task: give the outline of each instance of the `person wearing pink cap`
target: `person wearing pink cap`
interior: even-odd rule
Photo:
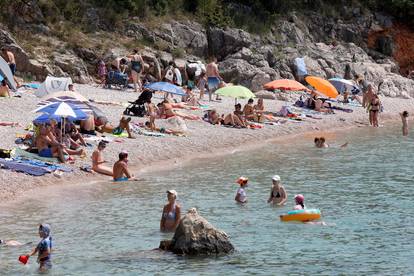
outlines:
[[[305,205],[304,204],[304,196],[301,194],[296,194],[294,198],[296,205],[294,206],[294,210],[299,210],[306,209]]]
[[[237,182],[240,186],[237,191],[235,198],[235,201],[239,203],[247,203],[247,195],[245,191],[245,189],[248,185],[248,178],[242,176],[237,179],[236,184]]]

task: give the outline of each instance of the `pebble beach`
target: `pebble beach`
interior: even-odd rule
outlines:
[[[172,168],[176,164],[184,164],[195,158],[207,158],[229,153],[237,149],[246,150],[261,146],[275,139],[283,139],[288,140],[295,135],[307,135],[312,146],[314,136],[322,136],[332,131],[354,127],[363,127],[368,128],[368,115],[363,107],[345,106],[335,102],[334,105],[352,109],[353,113],[348,113],[338,110],[334,114],[318,115],[318,119],[304,117],[302,121],[295,121],[284,118],[279,118],[284,122],[273,125],[266,125],[259,129],[239,129],[213,125],[201,120],[195,121],[186,121],[188,129],[184,137],[168,135],[164,137],[153,137],[136,134],[134,139],[122,138],[115,142],[110,142],[105,150],[104,155],[106,160],[110,166],[117,160],[118,153],[122,150],[127,150],[129,154],[130,166],[134,174],[139,178],[140,172],[151,170],[155,172],[159,170]],[[87,149],[87,157],[83,159],[76,157],[74,164],[64,164],[70,167],[75,171],[58,176],[51,174],[40,177],[34,177],[4,169],[0,169],[0,198],[2,202],[14,199],[39,187],[47,185],[74,184],[98,181],[108,181],[109,186],[111,178],[91,173],[82,172],[79,167],[86,164],[90,164],[90,156],[96,145]],[[0,98],[1,122],[16,122],[20,126],[0,126],[0,148],[9,149],[16,147],[15,141],[17,135],[26,133],[25,129],[38,114],[32,112],[36,107],[39,100],[32,91],[25,91],[20,93],[22,97]],[[125,91],[105,89],[89,85],[75,85],[76,91],[87,98],[97,102],[109,102],[113,104],[93,103],[99,108],[104,111],[109,120],[116,125],[129,101],[137,100],[138,94],[131,91]],[[401,124],[399,113],[405,110],[409,112],[414,111],[414,99],[407,99],[380,97],[385,110],[380,115],[380,125],[389,120],[394,124]],[[227,114],[233,111],[234,99],[230,98],[224,98],[219,102],[201,101],[207,108],[196,110],[179,110],[202,117],[205,109],[216,109],[219,114]],[[264,100],[265,110],[271,112],[277,112],[285,105],[292,105],[293,102],[274,100]],[[153,103],[161,102],[164,94],[158,93],[153,96]],[[148,118],[132,117],[132,122],[141,123],[146,122]],[[155,120],[158,127],[168,127],[166,120]],[[241,104],[245,104],[248,100],[239,100]],[[140,185],[138,180],[132,185]],[[291,145],[295,146],[292,139]]]

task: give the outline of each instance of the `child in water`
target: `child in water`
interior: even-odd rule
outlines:
[[[401,113],[400,114],[402,121],[403,127],[402,125],[402,130],[403,136],[408,136],[408,119],[409,113],[406,111],[405,111]]]
[[[236,184],[237,182],[240,186],[237,191],[235,198],[235,200],[239,203],[246,203],[247,201],[247,195],[245,191],[245,189],[248,185],[248,178],[242,176],[237,179]]]
[[[32,251],[32,252],[27,255],[28,258],[38,253],[37,263],[38,262],[40,266],[39,271],[43,272],[51,268],[52,266],[51,260],[52,242],[52,238],[50,235],[51,229],[49,225],[47,224],[42,224],[39,226],[39,230],[38,232],[41,239],[41,240],[38,244]]]
[[[304,196],[301,194],[296,194],[294,198],[296,205],[294,206],[294,210],[299,210],[306,209],[305,205],[304,204]]]

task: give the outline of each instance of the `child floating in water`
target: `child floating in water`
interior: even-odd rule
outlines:
[[[39,232],[38,232],[41,239],[41,240],[38,244],[32,251],[32,252],[27,255],[27,258],[34,255],[38,252],[38,256],[37,261],[40,264],[39,271],[43,272],[51,268],[52,266],[51,260],[52,242],[52,238],[50,235],[51,229],[49,225],[47,224],[41,224],[39,227]]]
[[[296,194],[294,198],[296,205],[294,206],[294,210],[299,210],[306,209],[305,205],[304,204],[304,196],[301,194]]]
[[[409,113],[406,111],[405,111],[401,113],[400,114],[402,121],[403,126],[402,127],[403,136],[408,136],[408,119]]]
[[[246,195],[245,189],[248,185],[248,178],[242,176],[237,179],[236,184],[237,182],[240,186],[237,191],[235,199],[238,203],[246,203],[247,201],[247,193]]]
[[[0,246],[4,246],[17,247],[19,246],[26,245],[22,243],[14,240],[0,240]],[[26,243],[29,244],[31,243]]]
[[[323,137],[315,137],[314,140],[315,147],[320,148],[326,148],[330,147],[330,145],[326,143],[326,139]],[[346,142],[346,143],[340,146],[340,148],[344,148],[348,146],[348,142]]]

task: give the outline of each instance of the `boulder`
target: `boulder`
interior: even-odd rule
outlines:
[[[28,54],[19,46],[15,40],[11,35],[11,34],[4,30],[0,30],[0,48],[7,47],[15,56],[17,67],[17,75],[29,75],[35,79],[39,80],[43,80],[46,76],[52,72],[51,68],[44,63],[30,58]]]
[[[255,95],[257,98],[268,99],[276,99],[275,94],[274,92],[265,90],[261,90],[256,92],[255,91]]]
[[[253,41],[250,34],[240,29],[229,28],[223,29],[216,27],[207,29],[207,37],[208,41],[209,53],[215,56],[220,60],[231,54],[235,53],[244,47],[249,48]]]
[[[234,247],[229,240],[228,235],[224,232],[213,227],[207,220],[200,216],[195,208],[191,208],[181,220],[175,232],[173,239],[170,241],[161,241],[160,245],[160,249],[170,251],[176,254],[193,256],[226,254],[234,252]]]
[[[253,78],[251,82],[250,88],[254,93],[254,91],[258,91],[262,89],[264,84],[265,84],[271,81],[272,80],[269,74],[262,72],[258,72]]]

